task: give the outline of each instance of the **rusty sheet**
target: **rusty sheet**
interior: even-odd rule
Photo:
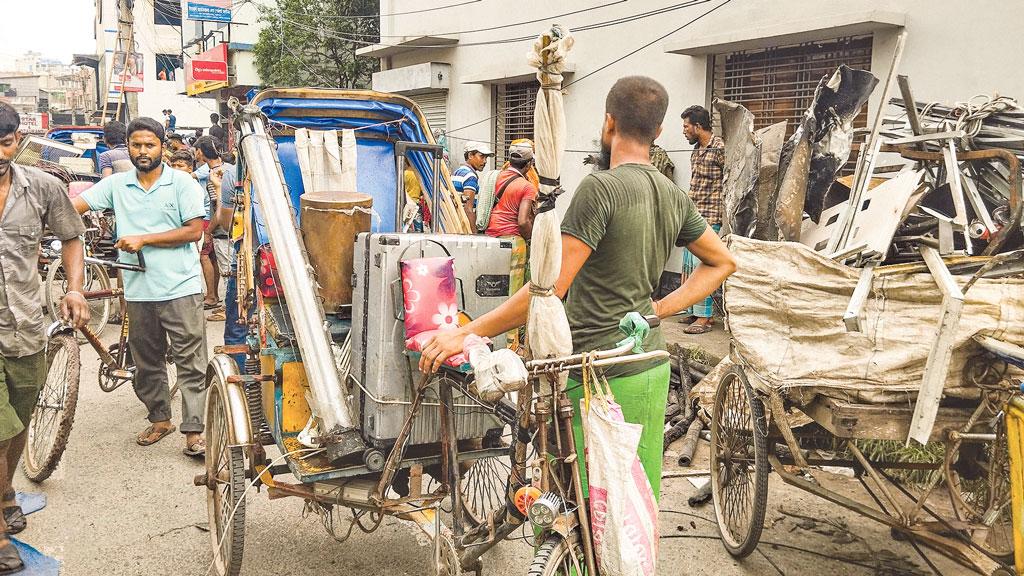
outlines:
[[[722,126],[722,135],[725,145],[723,193],[723,236],[732,233],[750,237],[756,224],[758,209],[758,198],[755,192],[758,175],[759,158],[760,154],[753,130],[754,116],[743,105],[715,98],[713,105],[720,115]]]

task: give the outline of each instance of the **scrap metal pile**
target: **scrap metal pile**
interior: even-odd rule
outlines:
[[[976,398],[978,390],[960,376],[978,347],[973,339],[997,333],[1006,341],[1024,345],[1024,335],[1017,328],[1024,303],[1019,297],[1024,269],[1021,228],[1024,143],[1024,109],[1008,97],[977,98],[954,106],[914,104],[908,78],[896,75],[902,39],[880,97],[892,111],[876,114],[870,130],[854,130],[853,123],[879,82],[871,73],[842,66],[820,81],[811,104],[787,141],[783,122],[754,131],[754,116],[739,104],[716,100],[725,142],[725,177],[723,187],[723,231],[739,262],[739,271],[726,283],[725,298],[737,358],[768,387],[799,403],[820,394],[857,402],[875,403],[917,401],[909,437],[925,443],[942,398]],[[857,151],[853,174],[841,175],[853,152]],[[897,84],[902,98],[889,98]],[[705,381],[694,392],[703,397]]]
[[[942,256],[991,256],[1021,247],[1021,160],[1024,156],[1024,109],[1007,97],[983,98],[952,106],[930,104],[904,105],[912,100],[907,77],[897,78],[903,98],[890,100],[896,113],[879,116],[867,137],[858,143],[851,123],[867,101],[878,80],[868,72],[841,66],[831,77],[822,78],[813,101],[793,135],[783,144],[784,122],[754,131],[754,116],[739,104],[716,100],[726,143],[726,175],[724,189],[724,231],[756,239],[799,242],[836,260],[861,267],[884,262],[891,264],[922,260],[922,246],[933,248]],[[855,147],[859,150],[854,175],[838,177]]]

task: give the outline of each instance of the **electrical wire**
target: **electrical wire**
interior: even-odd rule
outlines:
[[[606,28],[677,10],[711,2],[713,0],[687,0],[689,1],[658,9],[618,18],[612,20],[570,28],[569,31],[575,33]],[[406,45],[384,43],[377,41],[368,41],[357,38],[350,33],[339,33],[329,34],[325,31],[316,29],[303,23],[279,16],[280,20],[295,26],[315,33],[323,37],[341,40],[364,46],[407,47]],[[470,42],[460,42],[456,44],[418,45],[414,47],[420,49],[439,48],[446,49],[490,45],[498,45],[528,41],[536,39],[535,35],[502,39]],[[462,33],[470,33],[474,31],[470,30]]]
[[[483,0],[466,0],[457,3],[411,11],[390,13],[386,14],[360,15],[351,14],[345,15],[327,15],[321,16],[322,18],[337,19],[375,19],[389,17],[411,15],[443,10],[481,2]],[[251,2],[260,9],[272,11],[276,9],[279,13],[286,13],[298,16],[303,16],[306,14],[291,12],[284,12],[277,7],[258,3],[253,0],[245,0],[246,3]]]
[[[549,21],[556,19],[592,11],[627,2],[628,0],[614,0],[604,4],[540,18],[529,20],[474,29],[443,32],[430,31],[429,36],[442,36],[457,35],[486,32]],[[407,38],[409,34],[394,35],[376,34],[365,34],[350,32],[345,32],[345,36],[377,38]],[[329,15],[321,15],[288,13],[292,15],[305,17],[314,16],[318,18],[329,18]],[[533,36],[524,36],[513,40],[519,41],[533,38]]]
[[[575,79],[562,87],[564,89],[574,85],[647,48],[656,43],[661,41],[682,30],[731,2],[733,0],[724,0],[724,1],[698,16],[665,34],[594,70],[580,77]],[[498,117],[499,113],[480,120],[447,131],[445,134],[450,136],[453,132],[461,131],[488,121]],[[524,103],[502,111],[506,113],[526,106],[528,104]],[[710,0],[702,0],[701,3],[705,2]]]

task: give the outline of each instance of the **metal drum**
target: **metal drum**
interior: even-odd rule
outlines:
[[[324,312],[330,314],[337,313],[343,307],[352,303],[353,250],[356,234],[370,231],[371,220],[372,196],[351,192],[315,192],[303,194],[300,198],[302,235],[310,263],[315,271],[318,284],[318,293],[323,302]]]

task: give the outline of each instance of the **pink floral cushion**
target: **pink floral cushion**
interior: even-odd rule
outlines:
[[[454,262],[453,258],[446,256],[406,260],[400,262],[404,304],[404,322],[407,339],[426,331],[452,329],[458,327],[458,309],[456,301]]]
[[[422,350],[433,336],[439,332],[439,330],[428,330],[406,339],[406,349],[415,352],[422,352]],[[469,360],[465,353],[459,353],[448,358],[444,364],[451,367],[459,369],[468,369],[469,365]]]

